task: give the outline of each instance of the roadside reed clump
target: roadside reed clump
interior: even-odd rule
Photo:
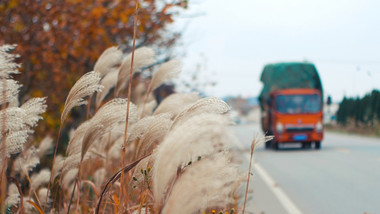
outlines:
[[[0,113],[1,143],[1,212],[12,213],[19,211],[26,213],[152,213],[160,214],[230,212],[238,212],[243,207],[238,202],[242,194],[237,191],[248,175],[239,171],[231,151],[235,136],[229,132],[228,126],[232,123],[228,115],[230,107],[220,99],[215,97],[201,97],[196,93],[174,93],[157,105],[152,95],[153,90],[170,79],[175,78],[181,70],[179,61],[170,61],[158,66],[149,84],[144,88],[137,84],[133,85],[129,74],[131,66],[134,73],[155,62],[153,49],[144,47],[136,50],[134,64],[129,53],[124,60],[121,51],[115,46],[104,51],[95,65],[93,71],[87,73],[78,80],[68,94],[61,117],[61,129],[73,108],[80,105],[88,105],[87,119],[83,121],[71,132],[65,156],[58,155],[52,149],[60,143],[49,136],[39,142],[32,138],[33,129],[42,118],[41,114],[46,110],[46,98],[32,98],[20,106],[15,102],[21,84],[11,79],[11,75],[18,72],[19,65],[14,63],[15,55],[8,53],[16,46],[0,46],[0,71],[1,109]],[[46,168],[37,167],[42,159],[47,158],[46,154],[54,154],[53,166]],[[139,86],[142,93],[135,93],[130,100],[126,98],[124,91],[130,83],[133,91]],[[141,100],[133,104],[131,100]]]

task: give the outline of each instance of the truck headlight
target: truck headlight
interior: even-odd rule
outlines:
[[[317,133],[318,132],[322,132],[323,128],[323,126],[321,122],[320,121],[316,124],[315,128]]]
[[[283,133],[284,129],[283,125],[281,124],[283,123],[278,122],[276,125],[276,131],[279,133]]]

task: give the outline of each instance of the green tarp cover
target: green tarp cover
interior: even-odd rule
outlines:
[[[262,108],[263,108],[263,104],[268,98],[270,92],[279,89],[304,88],[313,88],[318,89],[322,91],[322,87],[320,79],[317,71],[314,65],[309,63],[288,62],[290,63],[283,63],[267,64],[264,68],[260,79],[263,84],[263,88],[260,94],[259,99]]]

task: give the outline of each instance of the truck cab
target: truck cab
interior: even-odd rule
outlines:
[[[321,148],[321,142],[323,138],[323,113],[322,96],[320,90],[307,88],[300,88],[298,89],[283,89],[272,91],[269,95],[267,102],[267,110],[265,120],[263,126],[268,130],[266,130],[269,135],[274,135],[274,140],[266,144],[266,148],[271,146],[277,149],[279,144],[294,142],[301,142],[303,148],[311,147],[314,142],[316,150]]]

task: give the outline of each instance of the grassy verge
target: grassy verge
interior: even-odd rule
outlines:
[[[329,124],[324,126],[327,131],[342,133],[348,134],[352,134],[366,136],[376,137],[380,137],[380,125],[378,124],[371,126],[362,126],[364,125],[359,126],[355,126],[355,124],[350,124],[345,126],[339,125],[335,125]]]

